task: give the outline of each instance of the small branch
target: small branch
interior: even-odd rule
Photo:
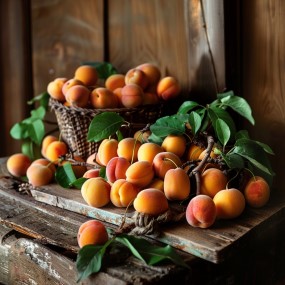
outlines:
[[[201,161],[192,171],[193,175],[195,176],[196,182],[196,195],[200,195],[201,187],[201,177],[200,179],[201,170],[205,167],[203,166],[207,163],[208,159],[210,156],[214,143],[214,139],[212,136],[208,136],[207,139],[208,145],[206,149],[206,153],[204,157]]]

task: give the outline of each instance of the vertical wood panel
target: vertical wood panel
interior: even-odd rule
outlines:
[[[28,108],[27,101],[31,98],[32,94],[31,56],[29,27],[30,21],[29,8],[29,0],[24,0],[20,1],[16,0],[10,0],[8,1],[0,1],[0,19],[1,23],[0,46],[0,61],[1,65],[0,74],[0,116],[1,120],[0,129],[1,134],[0,147],[0,156],[6,156],[21,151],[20,142],[13,139],[10,135],[10,130],[13,125],[25,118],[28,113]]]
[[[188,51],[187,38],[185,35],[184,1],[177,1],[159,0],[155,1],[149,0],[140,1],[130,0],[109,0],[109,39],[110,61],[122,72],[126,72],[128,69],[144,62],[151,62],[157,64],[163,75],[175,75],[186,91],[190,85],[188,81],[189,76],[188,63]]]
[[[44,91],[49,81],[57,77],[65,77],[72,78],[76,67],[84,61],[103,61],[104,55],[103,6],[103,0],[86,0],[82,1],[64,0],[60,1],[56,0],[32,0],[32,5],[33,65],[34,91],[36,95]]]
[[[256,120],[256,126],[250,128],[251,132],[254,137],[269,144],[275,152],[275,157],[272,158],[273,166],[277,173],[276,180],[276,184],[280,189],[284,188],[284,183],[281,183],[285,173],[284,163],[285,157],[285,150],[284,146],[285,136],[285,2],[281,0],[272,1],[268,0],[261,1],[255,0],[250,1],[242,1],[243,6],[242,11],[243,27],[242,31],[243,49],[242,67],[243,77],[243,95],[249,102],[253,109],[253,115]]]

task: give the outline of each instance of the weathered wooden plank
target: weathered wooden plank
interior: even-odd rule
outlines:
[[[284,202],[271,201],[265,208],[256,210],[247,208],[241,217],[237,219],[229,221],[221,221],[216,223],[209,229],[202,229],[190,227],[185,220],[178,223],[164,226],[162,235],[156,239],[186,252],[210,261],[215,263],[219,263],[223,261],[237,250],[236,245],[242,247],[251,236],[256,231],[263,231],[274,222],[278,222],[284,218],[285,210],[285,206]],[[81,196],[80,191],[63,189],[57,185],[50,185],[37,190],[32,190],[33,197],[37,200],[46,203],[50,203],[55,206],[59,207],[108,222],[120,226],[124,214],[124,210],[115,207],[111,205],[98,209],[87,205]],[[127,218],[125,223],[130,223],[132,218]]]

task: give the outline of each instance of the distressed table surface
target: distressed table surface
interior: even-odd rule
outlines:
[[[204,229],[194,228],[188,225],[185,220],[169,224],[163,226],[161,235],[155,239],[170,245],[185,252],[214,263],[220,263],[227,259],[246,246],[247,242],[253,239],[261,233],[269,230],[285,219],[285,202],[277,199],[271,199],[270,203],[265,207],[261,209],[255,209],[247,208],[239,218],[227,221],[217,221],[210,229]],[[111,206],[104,207],[99,209],[88,206],[83,199],[79,190],[73,189],[65,189],[55,184],[53,184],[33,190],[32,195],[35,200],[83,215],[84,216],[95,218],[114,225],[119,226],[122,222],[125,210]],[[2,160],[1,169],[2,175],[7,175],[7,171]],[[8,181],[1,179],[0,186]],[[126,223],[131,222],[130,218],[126,218]]]

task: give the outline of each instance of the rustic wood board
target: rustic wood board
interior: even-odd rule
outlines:
[[[215,225],[208,229],[204,229],[194,228],[188,225],[185,220],[174,224],[164,226],[161,236],[156,238],[158,240],[186,252],[214,263],[220,263],[246,245],[247,240],[254,237],[258,233],[279,222],[285,218],[285,202],[270,201],[272,202],[262,209],[246,209],[242,216],[237,219],[229,221],[217,221]],[[102,208],[95,208],[87,205],[83,199],[79,190],[73,189],[64,189],[55,184],[43,187],[37,190],[32,190],[32,194],[35,199],[42,202],[72,211],[116,225],[120,226],[125,210],[110,205]],[[126,218],[126,223],[131,222],[130,218]]]

